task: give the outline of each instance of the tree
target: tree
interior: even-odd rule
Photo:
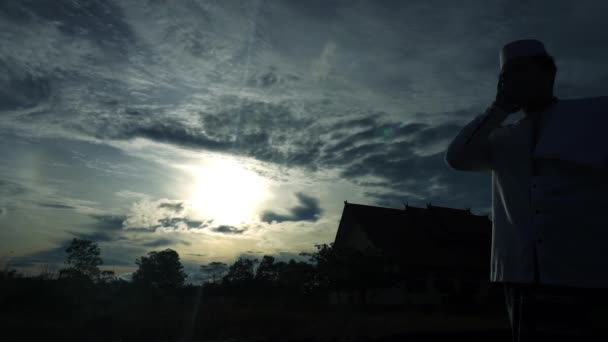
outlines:
[[[223,281],[229,283],[250,281],[254,279],[254,264],[259,261],[256,259],[250,259],[239,257],[229,268],[228,273],[223,277]]]
[[[74,238],[66,250],[67,256],[65,263],[69,266],[61,270],[60,271],[60,278],[81,279],[94,281],[99,278],[100,272],[98,266],[104,263],[100,256],[100,249],[96,243],[90,240]]]
[[[329,244],[315,245],[317,252],[311,253],[301,253],[299,254],[309,256],[311,260],[315,262],[315,271],[311,284],[313,289],[321,290],[340,291],[355,291],[360,295],[364,292],[376,288],[383,288],[391,286],[400,279],[390,273],[385,271],[385,267],[397,265],[395,260],[391,260],[390,256],[384,254],[381,250],[373,249],[367,249],[364,251],[357,250],[351,247],[336,247],[333,242]]]
[[[314,283],[317,288],[331,289],[359,287],[365,283],[378,279],[378,272],[383,272],[383,263],[380,255],[371,251],[362,252],[349,247],[337,248],[333,243],[316,245],[317,251],[313,253],[299,253],[302,255],[306,255],[310,257],[310,261],[314,262],[316,271]]]
[[[170,248],[163,251],[155,251],[149,252],[146,256],[136,259],[136,263],[139,267],[137,271],[133,274],[133,282],[142,285],[165,290],[178,288],[183,286],[187,275],[183,270],[183,266],[180,261],[178,253]]]
[[[228,265],[224,263],[220,262],[212,262],[206,265],[201,265],[200,268],[201,272],[208,273],[206,274],[211,274],[213,284],[214,283],[216,283],[216,280],[221,279],[222,275],[228,271]]]
[[[340,258],[337,248],[334,247],[334,243],[333,242],[329,244],[315,244],[317,251],[313,253],[300,253],[300,255],[309,256],[315,267],[315,271],[314,278],[312,282],[315,288],[325,290],[334,289],[343,283],[343,280],[348,277],[348,270],[341,265]]]
[[[298,262],[291,258],[288,263],[282,262],[277,263],[278,285],[284,290],[293,295],[298,294],[303,294],[309,291],[309,284],[314,274],[315,269],[313,265],[302,261]]]
[[[255,276],[255,280],[267,283],[271,283],[276,282],[278,278],[278,274],[276,264],[274,263],[275,259],[273,256],[268,255],[264,255],[259,265],[256,270]]]
[[[0,281],[2,280],[15,279],[23,277],[16,269],[10,269],[9,271],[8,267],[5,267],[5,269],[1,271],[0,272]]]
[[[102,283],[109,283],[117,280],[117,278],[114,271],[110,270],[104,270],[100,272],[99,282]]]

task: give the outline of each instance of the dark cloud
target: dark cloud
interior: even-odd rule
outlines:
[[[7,33],[3,38],[3,43],[8,42],[7,46],[15,45],[22,46],[26,51],[21,57],[18,52],[8,53],[0,53],[0,72],[4,77],[0,77],[0,111],[30,108],[48,101],[63,90],[59,87],[65,84],[64,80],[79,77],[88,77],[86,70],[68,70],[63,67],[62,60],[70,60],[77,57],[69,55],[65,56],[60,53],[71,54],[69,49],[62,50],[62,45],[72,41],[87,42],[80,45],[86,49],[90,45],[97,46],[102,53],[89,56],[89,61],[97,65],[116,62],[125,58],[128,46],[135,44],[135,37],[119,6],[109,1],[92,0],[84,2],[58,1],[5,1],[0,4],[0,20],[8,24],[3,29],[8,28]],[[31,38],[39,39],[43,45],[34,52],[26,50],[32,46]]]
[[[339,14],[338,12],[340,7],[352,5],[352,1],[344,0],[309,0],[305,2],[297,1],[288,1],[284,3],[294,11],[294,15],[309,16],[317,20],[321,19],[332,20],[336,18]]]
[[[11,258],[10,264],[16,267],[26,267],[38,264],[61,264],[65,261],[66,255],[65,249],[68,247],[71,240],[67,240],[60,245],[56,247],[27,254],[23,256],[15,257]]]
[[[64,267],[67,254],[65,251],[73,239],[68,239],[60,242],[54,247],[20,256],[11,258],[10,264],[16,267],[29,267],[35,265],[53,265],[59,268]],[[103,265],[134,265],[135,256],[139,255],[145,251],[139,247],[131,246],[127,248],[120,248],[111,244],[105,245],[99,245],[101,250],[101,257],[103,261]]]
[[[287,221],[309,221],[316,222],[323,211],[322,210],[319,205],[319,200],[313,197],[304,194],[304,193],[299,192],[295,194],[301,204],[288,210],[289,214],[285,215],[278,214],[271,211],[266,211],[261,214],[261,220],[268,223],[272,223],[272,221],[282,222]]]
[[[203,257],[207,255],[207,254],[190,253],[188,253],[184,254],[187,255],[200,257]]]
[[[133,42],[135,37],[128,23],[124,20],[124,16],[119,6],[111,1],[93,0],[82,2],[62,1],[58,2],[52,1],[44,2],[27,0],[15,2],[9,1],[0,6],[0,16],[5,20],[17,21],[24,25],[41,20],[57,23],[57,29],[67,36],[84,38],[104,48],[115,52],[126,53],[126,47]]]
[[[0,179],[0,198],[7,198],[16,197],[24,194],[28,192],[28,189],[24,186],[18,183],[12,181],[4,180]]]
[[[378,125],[377,118],[378,120],[378,115],[370,114],[369,116],[358,118],[350,119],[346,119],[343,121],[338,122],[332,125],[331,128],[332,131],[344,130],[345,129],[350,130],[354,128],[364,127],[365,128],[373,127]]]
[[[293,165],[316,169],[316,160],[324,143],[315,134],[311,134],[315,120],[311,118],[296,118],[287,105],[269,103],[258,101],[240,101],[233,105],[229,96],[226,106],[231,107],[216,114],[200,113],[200,126],[195,126],[172,119],[162,117],[162,113],[157,113],[147,120],[142,120],[128,116],[117,120],[113,118],[97,119],[85,124],[74,124],[74,127],[88,134],[92,134],[100,138],[121,139],[129,139],[141,137],[192,149],[235,153],[256,158],[256,159],[286,165]]]
[[[220,225],[220,226],[212,228],[211,230],[215,232],[226,234],[242,234],[247,229],[240,229],[236,227],[227,225]]]
[[[184,210],[184,203],[180,202],[178,203],[160,203],[158,207],[161,208],[169,209],[179,213],[180,212]]]
[[[388,161],[384,158],[366,158],[356,166],[351,168],[345,176],[351,179],[356,183],[364,186],[366,182],[359,182],[355,179],[365,176],[372,175],[389,180],[372,185],[381,187],[380,191],[369,189],[362,193],[370,199],[370,205],[376,205],[388,207],[402,207],[402,203],[409,201],[410,205],[420,205],[430,201],[438,205],[460,207],[464,202],[469,207],[481,209],[487,208],[491,200],[491,193],[487,190],[491,180],[490,173],[461,172],[453,170],[446,166],[443,160],[443,151],[430,156],[406,159],[393,162]]]
[[[382,123],[375,117],[363,118],[336,125],[340,128],[354,126],[360,129],[357,133],[351,134],[337,140],[335,144],[323,150],[324,156],[318,160],[321,165],[339,166],[341,170],[340,177],[363,187],[375,186],[382,189],[368,189],[363,192],[370,200],[370,204],[391,207],[399,207],[406,199],[422,201],[429,200],[447,205],[460,202],[450,202],[465,196],[471,206],[486,207],[488,202],[487,183],[476,175],[455,172],[446,165],[443,159],[445,151],[441,149],[436,153],[425,155],[418,155],[416,150],[422,150],[427,147],[445,145],[462,129],[462,122],[467,121],[466,116],[472,117],[480,108],[475,108],[468,111],[458,110],[453,112],[436,114],[450,119],[450,121],[432,126],[421,123],[411,122],[406,124]],[[265,217],[265,222],[274,219],[284,219],[286,215],[270,214]],[[361,180],[370,177],[378,178],[378,182],[370,182]]]
[[[144,243],[141,245],[148,247],[154,247],[169,246],[179,244],[187,245],[187,246],[191,245],[191,243],[187,241],[182,240],[178,240],[166,238],[160,238],[158,239]]]
[[[124,239],[124,237],[120,237],[113,234],[102,232],[79,232],[67,230],[67,232],[71,234],[77,238],[82,239],[90,240],[96,242],[105,242],[114,241],[120,239]]]
[[[91,218],[95,219],[95,223],[92,224],[93,227],[99,230],[104,231],[122,231],[123,227],[123,221],[126,220],[126,216],[122,215],[90,215]]]
[[[51,94],[51,82],[49,78],[29,74],[19,75],[0,57],[0,73],[6,76],[0,79],[0,111],[22,109],[33,107],[47,100]]]
[[[74,133],[104,140],[124,140],[144,138],[185,148],[234,154],[307,171],[338,169],[341,178],[361,186],[361,193],[380,205],[399,206],[403,200],[431,201],[453,206],[464,202],[473,207],[487,207],[490,202],[489,176],[451,170],[443,161],[443,149],[465,124],[484,109],[477,104],[492,101],[498,69],[498,51],[505,42],[531,35],[544,41],[558,64],[555,92],[562,97],[601,95],[608,80],[605,15],[608,1],[553,1],[549,7],[541,2],[520,1],[462,5],[452,0],[430,5],[427,1],[385,1],[355,2],[344,0],[287,1],[278,5],[243,6],[222,2],[203,4],[194,2],[168,7],[164,1],[121,2],[97,0],[85,1],[1,1],[0,18],[3,24],[2,46],[14,46],[0,51],[0,112],[31,108],[47,102],[52,108],[29,114],[10,113],[1,123],[3,132],[19,127],[35,135]],[[262,216],[265,221],[316,221],[321,211],[315,198],[303,197],[300,205],[283,214],[267,211]],[[104,241],[118,240],[124,218],[99,216],[86,232],[72,234]],[[37,188],[0,180],[0,207],[13,211],[9,202],[24,194],[35,195]],[[310,84],[311,58],[327,59],[313,65],[328,77],[322,83]],[[156,228],[183,224],[196,228],[203,223],[179,218],[166,218]],[[46,208],[75,209],[70,205],[36,198]],[[416,112],[416,108],[441,106],[453,107],[452,112]],[[182,205],[168,202],[158,206],[169,211],[182,212]],[[216,231],[236,235],[244,230],[222,225]],[[242,18],[255,18],[249,30],[240,32]],[[20,159],[7,173],[31,166]],[[72,184],[78,175],[72,170],[68,175]],[[44,157],[36,167],[43,171]]]
[[[270,70],[255,72],[251,75],[247,81],[247,85],[252,87],[261,88],[268,88],[278,86],[285,86],[285,83],[290,82],[294,82],[300,80],[300,77],[295,75],[284,75],[279,72],[276,67],[272,66],[268,69]]]
[[[156,228],[158,228],[161,226],[156,226],[158,227],[154,227],[154,229],[138,227],[132,227],[134,228],[129,227],[128,230],[129,232],[144,233],[154,233]]]
[[[292,259],[297,262],[301,261],[308,262],[310,257],[300,255],[300,251],[296,252],[286,251],[280,251],[275,253],[264,253],[262,254],[272,256],[275,258],[275,262],[288,262]],[[261,252],[255,251],[245,251],[247,252],[239,253],[239,257],[254,259],[260,259]]]
[[[123,231],[123,222],[127,217],[120,215],[90,215],[88,216],[94,219],[93,223],[86,225],[93,230],[87,231],[81,231],[67,230],[67,232],[78,238],[91,240],[97,242],[108,242],[113,241],[124,240],[127,238],[121,234]]]
[[[76,209],[76,207],[71,206],[62,204],[50,203],[42,203],[40,202],[36,204],[40,205],[38,206],[44,207],[58,209]]]
[[[252,75],[247,83],[249,86],[266,88],[274,85],[281,81],[275,71],[276,70],[270,70],[260,74]]]
[[[142,137],[161,142],[163,142],[190,148],[201,148],[214,151],[228,150],[231,145],[229,142],[215,141],[210,139],[203,134],[199,129],[187,126],[180,123],[167,121],[168,122],[158,123],[144,127],[135,127],[130,131],[121,132],[123,138],[129,138]]]
[[[170,217],[172,218],[167,218],[159,219],[159,221],[158,221],[161,225],[153,228],[168,227],[175,227],[179,222],[184,223],[186,224],[188,228],[197,228],[199,227],[204,223],[201,221],[190,220],[182,217]]]

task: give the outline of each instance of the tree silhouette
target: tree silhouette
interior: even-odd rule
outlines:
[[[99,282],[102,283],[107,283],[112,282],[117,280],[117,278],[114,271],[110,270],[102,270],[99,277]]]
[[[288,263],[282,262],[277,263],[276,267],[278,275],[278,283],[279,287],[288,293],[294,294],[302,294],[310,291],[309,283],[314,274],[315,269],[314,265],[304,262],[297,262],[293,259],[290,259]]]
[[[201,271],[207,273],[211,274],[212,278],[212,283],[216,283],[217,280],[221,279],[222,275],[228,271],[228,266],[226,263],[218,262],[212,262],[208,264],[200,266]]]
[[[312,282],[317,289],[326,290],[336,289],[343,286],[345,281],[349,278],[349,269],[345,267],[339,252],[337,248],[335,248],[333,243],[328,244],[315,244],[317,251],[313,253],[300,253],[301,255],[308,256],[315,266],[316,271]]]
[[[74,238],[66,250],[67,256],[65,263],[69,266],[61,270],[59,276],[61,278],[77,279],[94,281],[99,278],[100,272],[98,266],[104,263],[100,256],[100,249],[96,243],[90,240]]]
[[[404,280],[405,274],[397,272],[397,268],[402,266],[394,255],[390,255],[379,249],[371,248],[362,251],[349,247],[336,247],[333,243],[327,244],[315,245],[317,252],[299,254],[309,256],[311,260],[315,262],[315,271],[309,284],[315,293],[330,292],[335,294],[348,293],[356,296],[360,302],[367,303],[367,294],[372,290],[392,287]]]
[[[229,268],[227,274],[223,277],[223,281],[229,283],[240,283],[250,281],[254,279],[254,264],[258,263],[258,259],[250,259],[239,257]]]
[[[166,249],[162,251],[155,251],[149,252],[146,256],[136,259],[136,263],[139,267],[137,271],[133,274],[133,281],[134,283],[158,289],[167,290],[178,288],[183,286],[187,274],[183,270],[183,266],[180,261],[178,253],[171,249]]]
[[[299,254],[309,256],[310,260],[314,262],[316,271],[313,276],[312,285],[319,289],[333,290],[344,289],[353,289],[357,288],[366,289],[389,286],[397,280],[390,273],[386,272],[384,268],[393,265],[395,261],[381,252],[374,250],[361,251],[345,247],[339,248],[331,244],[316,244],[317,251],[313,253],[301,253]]]
[[[264,255],[259,265],[256,270],[255,276],[255,280],[265,283],[273,283],[277,281],[278,277],[278,271],[276,266],[274,262],[275,258],[269,255]]]

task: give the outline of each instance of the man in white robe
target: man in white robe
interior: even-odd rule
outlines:
[[[492,243],[490,281],[504,284],[506,301],[514,341],[528,341],[577,335],[587,341],[593,336],[606,333],[596,321],[603,313],[608,285],[608,111],[608,97],[573,99],[559,99],[553,95],[553,86],[557,69],[552,56],[548,54],[542,42],[532,39],[523,39],[506,44],[500,52],[500,76],[495,100],[485,111],[463,127],[447,148],[444,162],[453,169],[461,171],[492,171]],[[510,125],[500,125],[508,116],[521,110],[525,113],[524,118]]]

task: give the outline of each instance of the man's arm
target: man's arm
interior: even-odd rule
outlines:
[[[470,122],[464,126],[448,146],[444,159],[447,165],[456,170],[463,171],[483,171],[491,169],[491,151],[489,139],[490,133],[501,124],[510,113],[496,106],[492,105],[485,110],[485,112],[479,115]]]

